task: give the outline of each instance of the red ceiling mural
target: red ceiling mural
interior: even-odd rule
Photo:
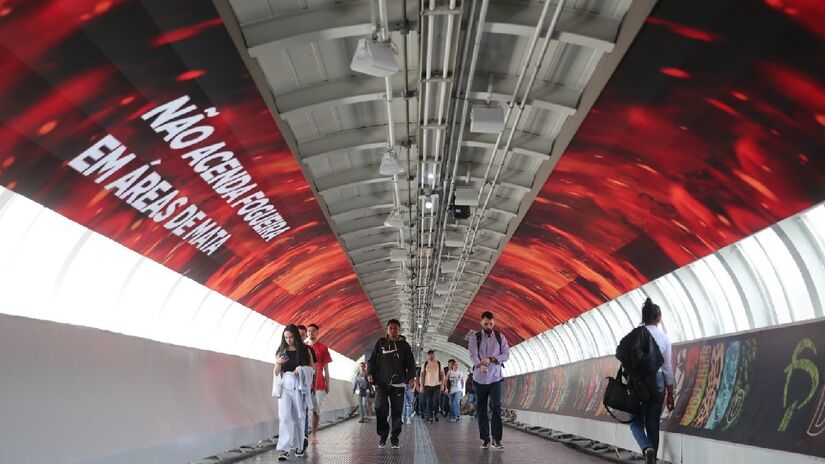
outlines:
[[[706,2],[660,1],[558,164],[451,338],[458,344],[468,329],[477,329],[481,311],[493,310],[502,329],[515,344],[734,242],[825,199],[825,3],[812,0],[731,0]]]
[[[318,323],[329,346],[349,356],[359,356],[370,336],[381,332],[380,324],[345,255],[328,226],[307,183],[256,88],[211,2],[150,0],[104,1],[20,1],[0,1],[0,183],[281,323]]]

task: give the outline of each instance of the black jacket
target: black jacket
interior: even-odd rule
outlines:
[[[405,340],[401,339],[394,342],[385,337],[381,337],[378,341],[368,362],[367,374],[373,376],[375,385],[403,384],[408,384],[410,380],[414,378],[416,367],[414,357],[410,346]]]

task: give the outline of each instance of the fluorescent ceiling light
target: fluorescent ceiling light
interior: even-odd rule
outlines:
[[[391,45],[392,44],[375,41],[365,38],[361,38],[358,42],[351,63],[351,70],[377,77],[385,77],[393,75],[399,71],[399,66],[396,60]]]
[[[379,174],[387,176],[392,175],[396,175],[401,174],[405,172],[403,167],[401,166],[392,150],[388,150],[384,152],[379,168]]]
[[[428,196],[426,195],[423,196],[424,200],[424,208],[428,210],[433,210],[437,205],[438,198],[438,194],[432,194]]]

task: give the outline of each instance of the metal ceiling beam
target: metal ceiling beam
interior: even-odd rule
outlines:
[[[345,250],[352,256],[361,255],[372,252],[376,252],[380,250],[384,250],[388,254],[388,249],[398,247],[398,243],[397,238],[394,240],[390,240],[379,242],[360,248],[352,248]]]
[[[370,14],[370,4],[366,1],[357,1],[304,9],[291,13],[268,18],[241,25],[250,55],[254,57],[276,53],[284,48],[316,42],[354,37],[368,37],[373,31]],[[391,17],[400,17],[402,14],[399,0],[390,1]],[[409,2],[407,16],[414,19],[418,16],[415,2]],[[410,30],[415,30],[415,24],[411,24]]]
[[[322,110],[359,103],[381,101],[385,100],[386,90],[384,80],[373,77],[361,75],[357,77],[335,80],[312,86],[304,87],[288,93],[276,96],[278,108],[281,117],[288,120],[295,117],[301,117],[308,112]],[[395,74],[391,79],[393,83],[393,97],[400,99],[404,97],[404,83],[407,78],[417,79],[417,74],[411,71],[409,77],[401,73]]]
[[[379,165],[367,165],[353,168],[339,173],[333,174],[315,179],[316,190],[321,194],[338,189],[374,183],[391,182],[393,177],[379,175]],[[502,186],[523,193],[530,192],[533,182],[533,174],[523,171],[506,170],[506,174],[498,184]],[[480,182],[483,177],[483,173],[471,173],[470,181]],[[479,166],[474,170],[479,171],[483,170],[483,166]]]
[[[245,40],[251,56],[257,58],[276,54],[285,48],[330,40],[369,36],[373,30],[368,2],[351,2],[307,9],[242,25]],[[606,52],[612,51],[621,21],[592,14],[573,8],[564,8],[554,38],[560,41],[597,49]],[[493,33],[529,36],[535,28],[535,19],[538,15],[541,5],[500,1],[491,2],[484,31]],[[417,18],[416,2],[409,2],[408,18]],[[390,6],[397,9],[398,14],[390,12],[393,17],[401,16],[397,1]]]
[[[527,107],[557,112],[569,116],[575,114],[582,91],[550,83],[542,82],[535,85],[527,102]],[[481,79],[477,80],[473,89],[469,94],[469,98],[475,100],[492,100],[507,103],[512,97],[518,78],[514,76],[492,75],[492,87],[488,90],[488,83]]]
[[[374,126],[342,131],[325,135],[318,139],[306,141],[298,144],[301,158],[303,162],[307,163],[317,159],[339,156],[353,152],[380,149],[387,147],[387,125],[382,125]],[[406,128],[406,124],[395,124],[397,133],[401,133]]]
[[[299,149],[302,161],[308,163],[317,160],[339,156],[354,152],[380,149],[386,147],[386,125],[380,125],[343,131],[326,135],[321,138],[299,143]],[[552,148],[553,140],[525,132],[518,132],[514,138],[513,154],[535,158],[543,160],[549,159],[549,153]],[[475,148],[490,149],[494,146],[496,136],[492,134],[468,133],[463,140],[462,146]],[[396,132],[401,133],[405,126],[400,124],[396,124]]]
[[[549,154],[552,148],[553,140],[536,135],[518,131],[514,137],[512,152],[514,154],[538,158],[545,160],[549,159]],[[491,134],[469,133],[469,130],[465,135],[461,146],[491,150],[495,144],[496,134]]]
[[[386,229],[386,231],[365,237],[359,237],[344,241],[345,249],[348,250],[354,249],[355,250],[391,241],[398,243],[399,237],[398,239],[397,229],[393,231],[392,229]],[[409,246],[411,245],[410,238],[407,236],[405,243]]]
[[[621,21],[569,7],[564,7],[561,13],[556,27],[553,32],[552,38],[561,42],[578,45],[602,51],[608,53],[614,49]],[[540,15],[543,5],[538,3],[528,3],[500,0],[491,3],[489,7],[488,20],[485,24],[484,32],[529,37],[534,33],[536,26],[536,20]]]
[[[332,219],[336,220],[341,216],[350,213],[362,210],[375,209],[384,209],[388,204],[391,208],[393,205],[393,191],[389,189],[384,192],[361,196],[353,198],[346,198],[342,200],[334,202],[327,202],[328,210]]]
[[[311,111],[317,111],[342,106],[373,101],[384,101],[386,90],[382,81],[373,77],[358,76],[351,78],[326,82],[318,85],[306,87],[277,96],[278,107],[282,117],[286,119],[301,116]],[[581,92],[570,88],[552,84],[545,83],[536,86],[527,105],[528,107],[557,112],[569,116],[576,112]],[[488,93],[487,85],[480,82],[478,87],[472,91],[469,98],[476,100],[484,100],[488,98],[505,104],[510,100],[517,78],[512,76],[498,76],[492,84],[492,93]],[[393,96],[399,98],[403,97],[405,74],[399,73],[392,77],[394,90]],[[407,78],[416,78],[417,74],[410,72]]]

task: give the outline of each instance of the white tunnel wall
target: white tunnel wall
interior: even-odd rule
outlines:
[[[505,375],[513,376],[586,359],[613,354],[620,339],[641,321],[641,306],[647,296],[663,309],[662,328],[675,343],[823,317],[822,301],[825,296],[825,206],[820,204],[677,270],[517,345],[511,349],[511,361],[505,370]]]
[[[54,212],[20,195],[0,187],[0,313],[95,328],[181,346],[223,353],[271,363],[284,326],[232,300]],[[350,381],[355,362],[331,349],[334,362],[330,366],[332,377]]]
[[[22,196],[0,187],[0,354],[0,463],[55,464],[127,464],[191,462],[277,434],[277,404],[271,396],[272,360],[284,326],[63,217]],[[331,350],[331,391],[322,411],[323,420],[348,414],[355,403],[350,387],[355,362]]]

